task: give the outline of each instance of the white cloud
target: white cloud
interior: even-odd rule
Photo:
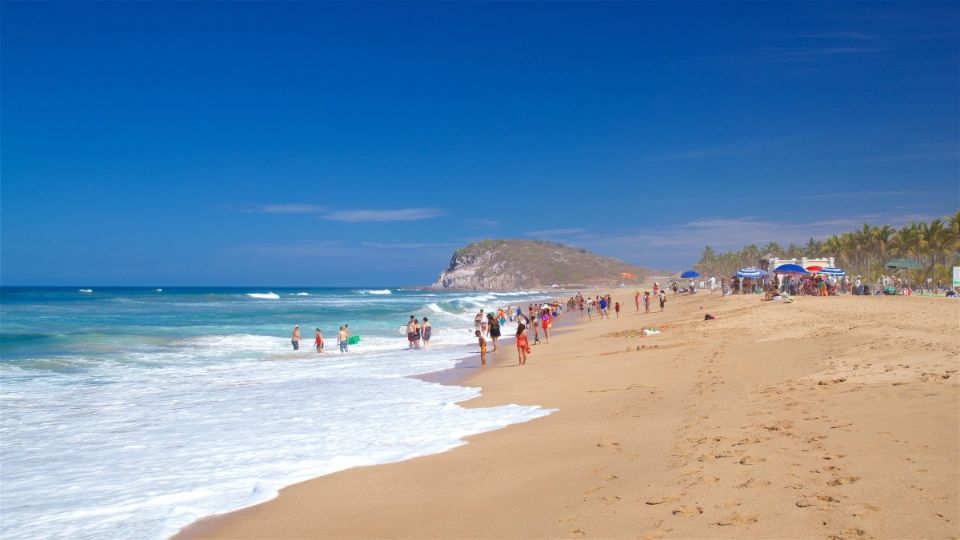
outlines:
[[[446,215],[446,212],[439,209],[431,208],[408,208],[406,209],[383,210],[365,209],[343,210],[327,213],[321,217],[326,220],[333,221],[354,223],[363,222],[376,222],[409,221],[428,219]]]
[[[290,204],[276,204],[266,205],[259,208],[259,211],[265,213],[279,214],[300,213],[314,213],[324,210],[324,208],[316,205],[297,203],[292,203]]]
[[[751,154],[760,150],[765,145],[757,143],[741,143],[735,144],[704,148],[647,156],[637,160],[640,162],[649,162],[668,161],[700,159],[714,157],[730,156]]]
[[[583,228],[558,228],[556,229],[551,229],[535,231],[524,233],[525,236],[536,237],[552,237],[582,234],[586,232]]]

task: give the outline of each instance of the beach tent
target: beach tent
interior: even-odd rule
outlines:
[[[905,258],[897,258],[886,263],[885,267],[889,269],[896,269],[902,277],[903,270],[916,269],[922,268],[922,265],[913,259]],[[909,283],[909,275],[907,280]]]
[[[911,259],[907,258],[899,258],[890,261],[885,264],[886,268],[895,269],[918,269],[922,267],[919,263]]]
[[[767,272],[761,270],[754,267],[748,267],[746,268],[741,268],[736,274],[737,277],[742,278],[751,278],[756,279],[767,275]]]
[[[810,273],[801,266],[797,264],[784,264],[775,268],[774,271],[775,273],[786,274],[800,274],[802,275]]]
[[[688,270],[688,271],[683,272],[680,277],[686,279],[700,277],[701,273],[700,275],[698,272],[692,270]]]

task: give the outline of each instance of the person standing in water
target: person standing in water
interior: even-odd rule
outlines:
[[[293,331],[291,341],[293,348],[296,352],[299,348],[299,344],[301,337],[300,329],[299,325],[295,325]]]
[[[410,315],[410,318],[408,322],[407,327],[408,348],[411,349],[415,348],[416,332],[416,320],[414,315]]]
[[[422,333],[423,347],[428,349],[428,344],[431,338],[432,330],[432,326],[427,317],[424,317],[423,322],[422,329]]]
[[[418,320],[416,318],[413,320],[414,330],[414,349],[421,349],[420,339],[421,341],[421,328]]]
[[[341,353],[345,353],[348,352],[348,346],[349,332],[347,331],[345,326],[341,326],[338,333],[338,345]]]
[[[480,348],[481,367],[486,367],[486,358],[487,348],[486,341],[482,335],[480,330],[475,330],[475,337],[477,337]]]
[[[498,340],[501,334],[501,328],[500,323],[492,314],[488,314],[488,320],[489,334],[493,343],[493,351],[491,352],[496,352],[498,348]]]
[[[318,354],[323,352],[324,342],[321,329],[316,327],[315,338],[315,347]]]

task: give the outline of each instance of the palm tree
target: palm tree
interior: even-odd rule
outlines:
[[[817,241],[811,237],[808,242],[804,248],[804,255],[809,258],[812,258],[821,256],[820,252],[822,248],[821,242]]]
[[[888,254],[890,247],[891,241],[896,231],[892,226],[886,224],[876,228],[874,232],[875,244],[879,261],[879,267],[882,271],[883,266],[887,261]]]
[[[835,264],[840,265],[842,260],[843,266],[848,266],[848,260],[845,251],[845,247],[841,238],[835,235],[833,235],[824,240],[822,248],[835,257]]]

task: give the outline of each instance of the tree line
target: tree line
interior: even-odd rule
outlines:
[[[740,268],[758,265],[761,258],[771,253],[778,258],[818,258],[835,257],[835,265],[845,270],[848,275],[861,275],[864,279],[873,280],[890,271],[885,268],[885,264],[894,258],[905,257],[917,262],[923,267],[908,272],[909,277],[915,282],[932,278],[934,282],[951,283],[951,266],[960,266],[960,210],[952,215],[926,222],[912,222],[898,229],[889,225],[871,225],[864,223],[860,229],[830,236],[822,240],[811,239],[804,245],[791,244],[785,247],[775,242],[770,242],[761,247],[753,243],[737,251],[718,253],[708,246],[704,248],[700,260],[694,268],[703,275],[731,276]]]

